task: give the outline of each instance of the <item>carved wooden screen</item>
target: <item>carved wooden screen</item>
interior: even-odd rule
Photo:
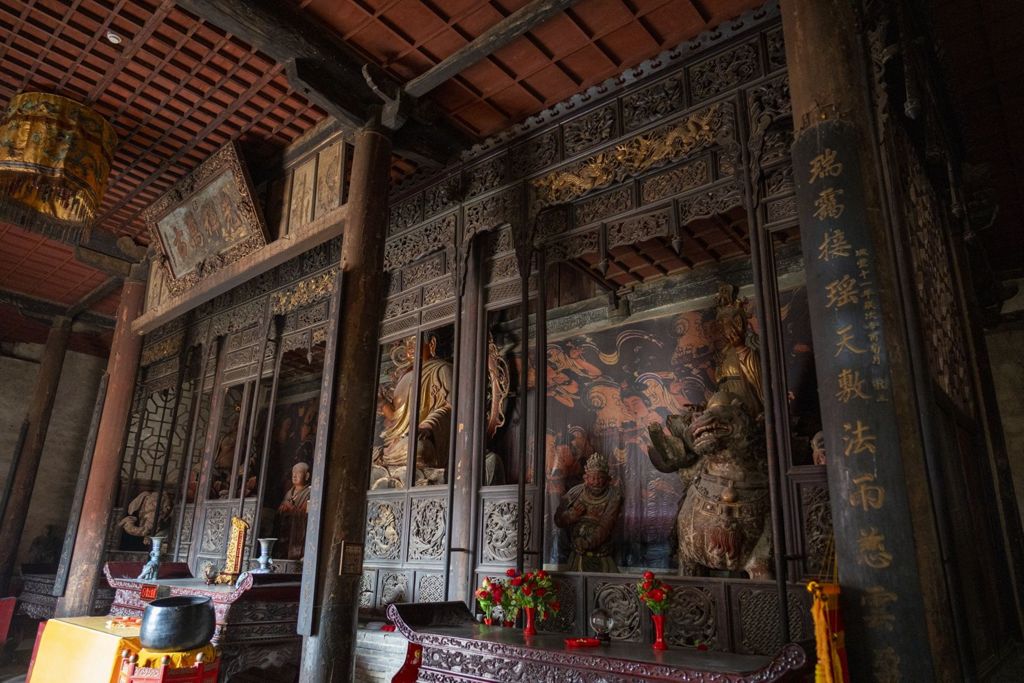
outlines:
[[[777,552],[790,560],[788,578],[794,581],[813,572],[805,569],[805,518],[827,528],[827,498],[800,496],[825,481],[822,467],[811,464],[809,445],[815,419],[813,382],[807,386],[808,366],[785,362],[787,349],[809,358],[798,322],[805,318],[793,253],[780,253],[777,273],[769,231],[796,225],[788,147],[792,140],[782,34],[773,4],[606,83],[601,90],[568,100],[498,139],[486,142],[461,163],[398,193],[392,205],[385,266],[393,275],[381,336],[389,342],[411,335],[414,340],[427,302],[419,277],[424,267],[452,276],[460,292],[459,316],[462,321],[482,315],[475,354],[463,349],[456,361],[460,373],[476,373],[475,397],[458,397],[460,429],[475,429],[476,446],[455,454],[461,464],[471,458],[475,477],[469,501],[451,501],[458,514],[472,516],[472,543],[477,565],[466,583],[500,573],[523,556],[527,567],[559,566],[558,533],[549,519],[557,502],[546,451],[586,450],[585,439],[573,439],[572,419],[559,420],[552,352],[601,369],[593,378],[577,372],[576,397],[592,427],[604,419],[588,398],[662,416],[653,398],[658,384],[671,384],[673,350],[682,335],[673,329],[681,313],[699,314],[709,309],[719,281],[745,287],[751,329],[768,352],[764,370],[776,441],[767,445],[775,467],[787,474],[775,499],[787,523],[779,529]],[[670,543],[664,536],[674,510],[657,512],[657,493],[678,502],[668,479],[618,472],[654,484],[651,496],[633,491],[631,527],[618,532],[624,545],[615,559],[620,572],[561,574],[560,597],[569,608],[557,620],[545,624],[551,630],[586,633],[588,613],[597,605],[622,613],[617,638],[634,639],[647,637],[646,621],[629,585],[636,578],[628,572],[658,567],[671,570]],[[673,611],[691,617],[671,638],[677,646],[703,641],[720,649],[765,653],[778,645],[780,605],[775,584],[728,577],[680,578]],[[531,378],[547,394],[547,410],[527,410],[528,434],[525,445],[488,433],[484,412],[471,402],[490,403],[495,383],[488,376],[485,357],[492,340],[516,376],[520,279],[516,249],[524,233],[546,265],[530,276],[531,301],[544,300],[547,322],[532,321],[529,339],[546,338],[547,369]],[[367,561],[364,605],[382,605],[382,589],[396,595],[393,586],[400,575],[409,587],[416,568],[396,552],[386,561]],[[507,482],[510,451],[528,453],[532,447],[538,465],[521,512],[517,486],[484,479],[503,469]],[[615,419],[599,449],[641,455],[642,419]],[[406,535],[409,507],[397,500],[380,508],[389,494],[371,492],[371,524]],[[807,634],[802,587],[791,583],[791,639]],[[475,237],[489,232],[481,247],[480,274],[473,276],[471,257]],[[636,367],[604,369],[601,358],[618,353]],[[800,394],[792,438],[787,385]],[[647,502],[663,525],[646,528]],[[619,349],[617,335],[637,333]]]

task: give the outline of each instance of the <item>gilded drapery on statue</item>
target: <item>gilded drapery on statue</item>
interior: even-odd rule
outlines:
[[[414,399],[418,399],[418,414],[416,420],[413,486],[444,484],[451,434],[453,365],[439,350],[439,334],[426,333],[420,346],[420,374],[417,393],[417,378],[413,371],[415,354],[415,338],[410,338],[392,348],[389,355],[393,365],[390,384],[381,383],[378,399],[378,424],[383,426],[374,449],[370,489],[403,488],[407,487],[408,441],[413,421]]]

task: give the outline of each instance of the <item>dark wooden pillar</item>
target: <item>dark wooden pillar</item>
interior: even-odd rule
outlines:
[[[304,600],[313,599],[312,634],[304,637],[301,667],[301,682],[352,681],[365,525],[366,498],[375,413],[375,395],[379,331],[385,294],[384,247],[387,230],[387,204],[391,147],[389,134],[375,128],[364,128],[356,137],[346,222],[343,234],[341,265],[342,289],[330,439],[325,461],[319,547],[313,577],[304,576]]]
[[[855,3],[848,0],[787,0],[781,4],[795,131],[792,153],[824,432],[828,457],[828,476],[851,680],[961,680],[952,618],[924,455],[906,333],[907,322],[900,300],[900,284],[894,264],[891,227],[886,216],[871,102],[865,76],[867,63]]]
[[[69,317],[60,316],[54,319],[47,339],[26,417],[28,428],[19,453],[14,453],[9,474],[12,478],[9,496],[5,502],[0,525],[0,595],[7,595],[10,585],[40,463],[54,401],[60,378],[72,322]]]
[[[146,286],[143,278],[146,268],[135,265],[133,276],[124,282],[107,368],[108,386],[96,438],[96,442],[80,518],[78,534],[73,549],[66,593],[57,603],[56,617],[89,615],[103,559],[108,520],[116,495],[121,466],[123,442],[132,402],[143,337],[131,331],[131,324],[142,311]]]
[[[474,537],[475,504],[481,477],[480,426],[484,424],[483,413],[484,394],[477,389],[484,385],[483,374],[487,371],[482,356],[486,356],[485,341],[481,334],[486,318],[481,293],[479,261],[480,236],[468,244],[461,245],[464,251],[459,263],[460,327],[460,351],[456,414],[458,421],[454,436],[456,456],[452,478],[451,516],[447,581],[447,600],[463,600],[472,606],[472,593],[475,550]]]

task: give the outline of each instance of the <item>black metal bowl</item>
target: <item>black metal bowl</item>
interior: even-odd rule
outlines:
[[[208,644],[214,634],[215,624],[215,616],[212,600],[208,597],[175,596],[154,600],[146,607],[142,619],[139,637],[143,647],[151,651],[162,652],[175,652],[195,649]]]

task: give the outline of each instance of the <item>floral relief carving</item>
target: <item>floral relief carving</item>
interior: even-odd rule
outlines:
[[[613,616],[615,624],[609,635],[614,640],[636,641],[640,639],[641,631],[640,621],[641,605],[633,585],[627,584],[602,583],[598,585],[595,595],[595,606],[603,609]]]
[[[389,226],[389,234],[393,234],[401,231],[421,221],[422,215],[421,211],[422,207],[420,194],[413,198],[393,206],[390,211]]]
[[[140,365],[145,367],[150,365],[155,362],[172,356],[181,351],[182,344],[184,340],[184,333],[169,336],[155,343],[149,345],[144,348],[141,354]]]
[[[447,509],[445,500],[438,498],[418,498],[411,501],[411,521],[409,555],[409,560],[442,560],[447,529],[446,522]]]
[[[368,559],[389,560],[396,560],[400,558],[401,542],[401,534],[404,505],[401,500],[372,500],[368,506],[366,537],[366,555]]]
[[[723,213],[729,209],[742,204],[742,192],[738,184],[732,181],[719,185],[707,191],[694,194],[679,200],[678,204],[679,208],[680,224],[685,225],[698,218],[704,218]]]
[[[711,181],[709,163],[707,158],[702,158],[657,174],[643,180],[641,184],[641,195],[643,203],[651,203],[707,184]]]
[[[908,167],[903,180],[904,199],[903,204],[904,223],[909,233],[915,289],[918,298],[928,363],[934,380],[946,395],[968,415],[973,414],[974,392],[970,375],[971,363],[953,266],[950,257],[942,214],[944,210],[915,152],[908,143],[902,146]]]
[[[359,600],[361,608],[373,608],[375,595],[376,571],[374,570],[364,569],[360,581],[360,587]]]
[[[484,504],[483,516],[484,520],[484,539],[483,558],[485,562],[506,562],[515,561],[517,554],[518,507],[517,500],[487,500]],[[532,518],[532,502],[527,499],[524,529],[524,544],[527,549],[531,546]]]
[[[453,277],[449,275],[441,281],[424,286],[423,291],[423,305],[428,306],[442,302],[447,300],[453,298],[455,294]]]
[[[806,486],[801,489],[804,534],[805,560],[805,567],[808,574],[816,576],[826,576],[834,564],[834,542],[831,509],[827,487],[820,486]]]
[[[578,258],[585,254],[597,254],[599,249],[599,233],[597,229],[593,229],[565,236],[557,240],[546,247],[546,255],[549,262]]]
[[[419,306],[419,290],[414,290],[393,298],[389,299],[386,304],[384,314],[384,319],[388,320],[414,311]]]
[[[673,76],[631,94],[626,95],[622,98],[623,116],[623,125],[626,130],[632,130],[684,108],[682,79],[678,76]]]
[[[765,33],[768,59],[768,65],[770,70],[784,68],[786,64],[783,32],[781,28],[776,28]]]
[[[710,589],[701,586],[675,585],[670,596],[666,621],[667,627],[666,638],[672,645],[693,647],[699,644],[705,644],[711,649],[717,649],[717,603]]]
[[[600,108],[591,112],[564,125],[563,130],[563,143],[567,157],[598,145],[614,136],[616,132],[616,118],[614,105]]]
[[[511,149],[511,167],[513,178],[519,178],[553,164],[558,161],[558,132],[556,128]]]
[[[796,217],[797,211],[795,201],[795,197],[789,196],[768,203],[766,209],[766,223],[773,223]]]
[[[408,593],[408,575],[404,572],[382,572],[381,586],[380,591],[380,601],[381,605],[388,605],[398,602],[407,602],[411,597]]]
[[[426,224],[419,229],[401,235],[388,240],[385,247],[384,270],[393,271],[435,251],[454,245],[457,222],[457,217],[454,212],[441,217]]]
[[[695,64],[688,69],[692,97],[695,102],[704,100],[731,89],[760,75],[760,60],[757,42],[749,42],[725,51]]]
[[[472,198],[499,187],[506,182],[505,155],[498,155],[465,170],[466,198]]]
[[[670,209],[666,208],[657,211],[607,224],[607,248],[630,244],[636,244],[655,237],[669,235],[671,224]]]
[[[459,202],[459,175],[452,175],[427,189],[424,193],[424,215],[428,218],[454,207]]]
[[[518,186],[516,186],[466,206],[465,211],[465,218],[463,244],[468,244],[471,237],[479,232],[493,228],[505,223],[514,223],[520,212],[519,202],[520,194]]]
[[[582,226],[599,220],[607,216],[622,213],[633,208],[633,194],[630,186],[624,186],[598,195],[581,203],[575,207],[576,224]]]
[[[406,290],[428,281],[435,279],[445,274],[444,259],[443,253],[439,253],[434,256],[406,267],[403,272],[403,285]]]
[[[217,553],[223,551],[227,536],[228,513],[227,509],[220,507],[212,507],[207,510],[203,531],[202,541],[199,550],[204,553]]]

